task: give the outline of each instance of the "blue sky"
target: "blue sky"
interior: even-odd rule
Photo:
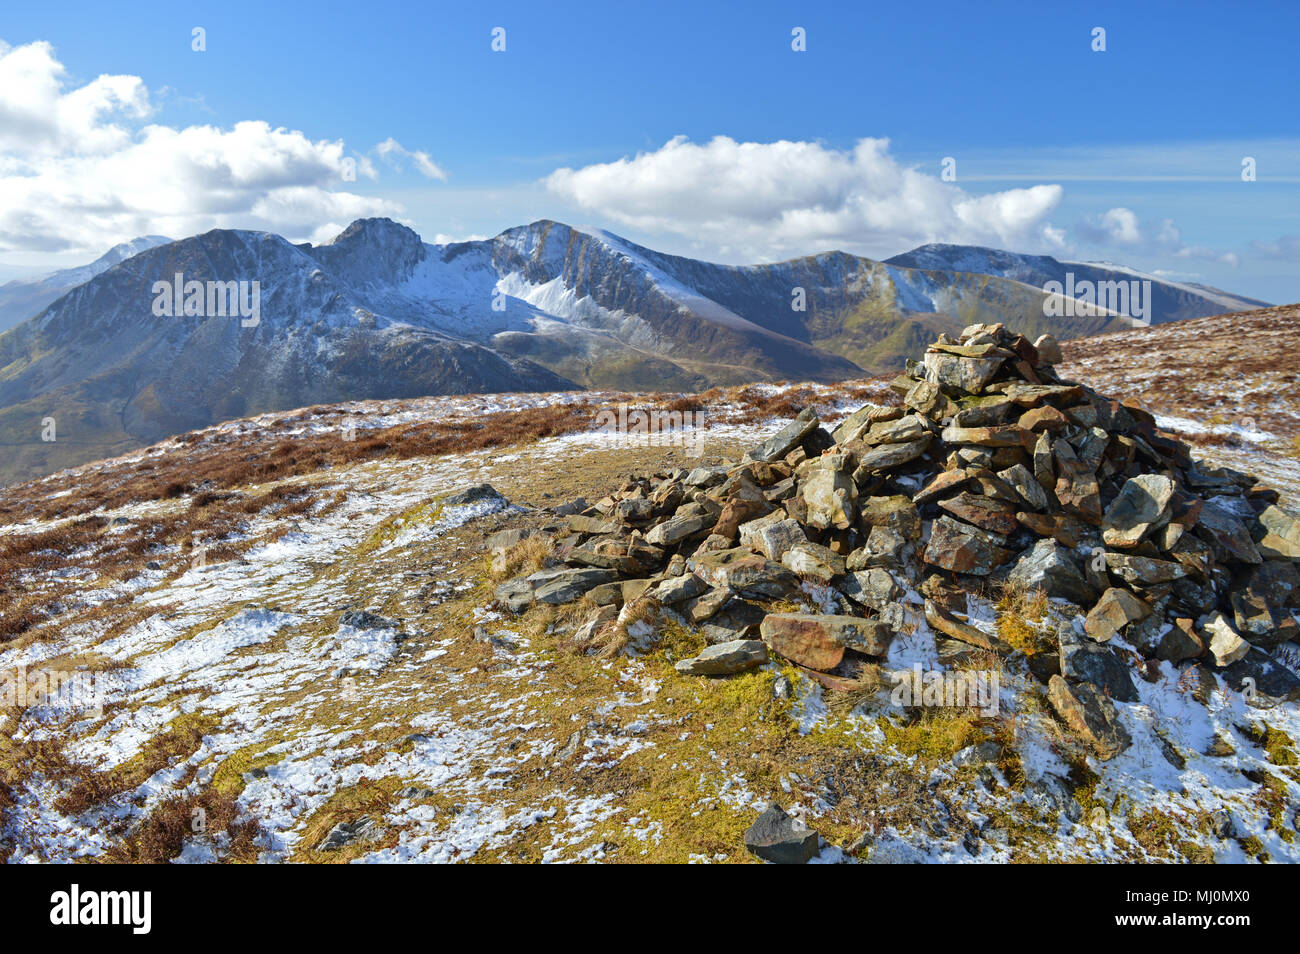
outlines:
[[[189,3],[11,5],[0,22],[9,54],[43,41],[58,87],[24,99],[45,107],[19,119],[0,89],[0,190],[11,210],[0,214],[0,276],[84,260],[128,231],[170,234],[219,226],[274,228],[296,239],[320,239],[358,214],[391,214],[430,239],[487,235],[542,216],[601,226],[657,248],[724,261],[768,260],[837,247],[881,258],[928,240],[990,244],[1070,258],[1107,259],[1276,301],[1300,301],[1300,83],[1295,53],[1300,5],[1288,3],[884,4],[699,3],[614,4]],[[139,78],[102,83],[82,99],[109,102],[89,120],[97,136],[79,134],[75,93],[101,76]],[[493,27],[505,28],[505,52],[491,50]],[[334,174],[349,158],[361,171],[355,180]],[[791,50],[794,27],[806,30],[806,51]],[[1106,52],[1093,51],[1093,28],[1104,27]],[[192,28],[205,30],[206,50],[192,50]],[[1240,177],[1246,156],[1255,158],[1256,181]],[[26,130],[52,114],[65,126]],[[942,179],[944,157],[954,159],[955,180]]]

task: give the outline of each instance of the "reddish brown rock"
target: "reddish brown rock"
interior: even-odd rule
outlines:
[[[845,647],[825,621],[837,617],[826,617],[807,614],[769,614],[762,623],[760,629],[763,639],[774,652],[802,666],[817,670],[826,671],[832,670],[843,660]]]

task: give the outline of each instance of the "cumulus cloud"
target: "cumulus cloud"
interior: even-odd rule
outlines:
[[[323,226],[371,215],[399,215],[403,208],[392,201],[348,192],[346,183],[376,176],[371,162],[347,155],[342,140],[309,140],[304,134],[258,121],[237,122],[231,129],[207,125],[179,128],[148,122],[154,113],[146,86],[139,77],[106,75],[70,88],[66,71],[47,42],[14,47],[0,43],[0,250],[57,251],[68,249],[97,250],[141,234],[191,235],[217,227],[268,229],[295,239],[317,235]]]
[[[390,137],[376,146],[376,151],[380,157],[397,166],[397,160],[409,160],[421,174],[428,178],[446,181],[447,175],[431,158],[426,152],[406,150],[395,138]]]
[[[1171,219],[1163,219],[1153,226],[1145,226],[1133,211],[1123,207],[1115,207],[1098,216],[1082,220],[1075,229],[1081,238],[1098,246],[1122,249],[1127,252],[1217,263],[1233,267],[1239,264],[1239,257],[1233,252],[1222,252],[1211,248],[1184,243],[1181,232]]]
[[[801,141],[739,142],[721,135],[701,145],[679,135],[659,149],[612,162],[555,170],[544,182],[551,193],[626,226],[652,233],[669,233],[767,258],[831,248],[872,253],[898,250],[931,241],[1039,248],[1059,246],[1064,234],[1045,220],[1063,197],[1060,185],[1044,185],[974,196],[952,184],[903,166],[890,156],[888,139],[861,139],[851,151]]]

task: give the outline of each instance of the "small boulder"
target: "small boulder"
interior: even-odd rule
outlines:
[[[1094,687],[1085,683],[1071,686],[1061,676],[1051,676],[1048,686],[1048,698],[1053,708],[1065,723],[1091,747],[1098,758],[1104,761],[1112,759],[1131,745],[1131,738],[1120,722],[1113,702]]]
[[[746,848],[762,860],[777,864],[805,864],[818,854],[819,848],[819,836],[801,821],[790,816],[776,804],[772,804],[763,812],[746,832],[744,838]]]
[[[768,649],[762,641],[741,639],[708,646],[697,657],[678,661],[674,667],[677,672],[687,675],[729,675],[759,666],[768,661]]]

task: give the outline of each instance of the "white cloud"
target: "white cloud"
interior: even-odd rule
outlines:
[[[1059,185],[1043,185],[976,196],[938,178],[902,166],[888,154],[888,139],[861,139],[851,151],[831,149],[812,142],[739,142],[721,135],[702,145],[678,136],[656,151],[576,169],[562,167],[545,179],[546,186],[554,194],[626,226],[649,233],[672,234],[767,259],[834,248],[871,253],[892,252],[930,241],[1041,248],[1060,246],[1062,232],[1044,221],[1063,196]]]
[[[1137,215],[1127,208],[1117,207],[1104,212],[1096,221],[1086,221],[1081,224],[1079,231],[1087,238],[1094,241],[1106,243],[1135,244],[1141,240]]]
[[[402,159],[409,159],[419,172],[426,177],[443,181],[447,181],[447,175],[431,158],[426,152],[406,150],[395,138],[390,137],[375,147],[375,151],[384,159],[396,167],[400,164],[395,160]]]
[[[0,250],[55,251],[74,248],[100,251],[115,242],[149,233],[185,236],[220,227],[268,229],[295,239],[317,235],[323,223],[345,222],[366,215],[398,215],[402,206],[388,200],[348,192],[343,186],[357,177],[376,177],[370,160],[348,156],[341,140],[312,141],[301,133],[254,121],[239,122],[227,130],[209,125],[175,128],[146,121],[152,114],[148,90],[138,76],[105,76],[69,89],[64,68],[47,42],[15,47],[0,43]]]
[[[1115,248],[1119,247],[1129,253],[1202,261],[1211,261],[1234,268],[1239,265],[1239,258],[1234,252],[1224,252],[1201,246],[1188,245],[1183,242],[1181,232],[1171,219],[1163,219],[1154,227],[1144,227],[1136,213],[1124,207],[1114,207],[1097,217],[1085,219],[1075,228],[1081,238],[1098,246]]]

